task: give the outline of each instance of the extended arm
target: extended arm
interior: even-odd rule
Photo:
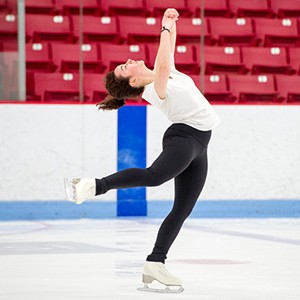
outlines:
[[[165,99],[166,93],[167,82],[169,78],[170,72],[170,53],[174,53],[175,46],[176,40],[176,25],[175,23],[178,18],[178,12],[174,9],[167,9],[162,20],[162,27],[166,29],[161,31],[160,41],[159,48],[157,53],[156,62],[154,88],[160,99]]]

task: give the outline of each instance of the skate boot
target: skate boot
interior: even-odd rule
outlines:
[[[79,178],[65,178],[64,180],[66,193],[69,200],[77,204],[81,204],[82,203],[87,199],[95,197],[96,191],[96,184],[95,179]]]
[[[173,275],[168,271],[163,263],[159,262],[150,262],[146,261],[144,265],[143,274],[143,283],[145,284],[143,288],[138,288],[139,291],[144,291],[162,293],[180,293],[184,290],[182,286],[182,280],[178,278]],[[162,284],[166,286],[166,288],[165,289],[153,288],[148,287],[148,284],[152,283],[153,281],[157,281]],[[175,287],[177,289],[172,289]]]

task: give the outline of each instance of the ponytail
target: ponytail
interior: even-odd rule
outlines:
[[[124,99],[118,99],[110,95],[106,95],[108,96],[102,101],[96,104],[99,110],[101,109],[104,110],[113,110],[118,109],[126,104]]]
[[[108,94],[104,100],[98,103],[97,102],[98,109],[107,110],[111,110],[118,109],[126,104],[125,99],[137,99],[141,94],[144,90],[144,87],[137,88],[133,87],[129,84],[129,78],[120,77],[116,77],[113,71],[110,71],[105,77],[105,86]]]

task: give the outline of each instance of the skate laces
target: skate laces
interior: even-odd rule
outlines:
[[[160,265],[159,268],[161,272],[165,275],[169,277],[174,277],[167,269],[165,266],[166,265]]]

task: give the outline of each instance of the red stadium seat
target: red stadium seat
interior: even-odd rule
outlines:
[[[279,93],[275,89],[274,79],[273,75],[228,75],[229,83],[229,90],[232,94],[235,99],[239,102],[280,102]]]
[[[79,74],[47,73],[34,73],[34,95],[40,98],[42,102],[61,101],[79,101],[80,94],[79,91]]]
[[[123,2],[124,1],[116,0],[101,0],[101,5],[103,10],[105,11],[106,15],[112,16],[119,15],[143,16],[147,16],[148,14],[144,6],[143,0],[127,0]]]
[[[254,21],[256,33],[257,37],[264,43],[264,46],[300,46],[300,35],[298,29],[297,19],[255,19]]]
[[[118,17],[120,26],[120,33],[122,37],[126,39],[127,44],[136,45],[134,44],[144,43],[159,42],[160,37],[161,23],[161,19],[152,17],[148,18],[144,17],[137,17],[121,16]]]
[[[124,63],[130,58],[134,60],[144,60],[147,65],[147,59],[146,46],[142,44],[143,45],[117,45],[105,44],[101,44],[100,47],[100,51],[101,59],[102,63],[106,66],[108,70],[113,70],[119,65]]]
[[[7,8],[6,11],[8,12],[17,14],[18,10],[18,1],[14,0],[6,0],[6,4]]]
[[[231,93],[229,92],[228,87],[227,79],[226,75],[205,75],[204,77],[204,81],[205,82],[201,83],[201,79],[200,75],[190,75],[190,76],[194,81],[196,85],[202,92],[207,99],[211,102],[220,102],[224,103],[233,101],[232,100]],[[203,89],[200,84],[204,84],[204,88]]]
[[[203,22],[200,18],[179,18],[178,22],[177,31],[177,40],[178,44],[196,43],[200,43],[202,33],[204,36],[204,40],[206,45],[211,45],[212,41],[211,36],[208,30],[208,25],[207,20],[206,18]]]
[[[299,76],[298,76],[277,75],[276,74],[275,81],[276,79],[277,90],[282,97],[284,97],[285,101],[291,103],[295,102],[299,102],[300,104],[300,86],[299,84],[300,80]]]
[[[292,68],[288,63],[287,58],[287,52],[285,48],[273,47],[269,48],[253,47],[243,47],[242,50],[243,62],[246,67],[254,74],[278,73],[285,74],[293,74],[294,72]]]
[[[229,45],[236,46],[257,46],[259,41],[255,35],[253,25],[251,19],[247,18],[227,19],[229,18],[210,18],[209,22],[211,30],[212,38],[221,46]]]
[[[187,44],[185,45],[177,45],[175,49],[174,57],[176,64],[177,69],[182,72],[188,74],[199,74],[200,70],[200,64],[197,62],[194,47],[195,46]]]
[[[17,46],[18,28],[17,16],[16,14],[8,13],[2,13],[4,12],[0,13],[0,40],[3,44],[3,48],[6,49],[5,45],[9,44],[11,43],[16,45],[14,46]],[[17,50],[17,48],[13,47],[13,49]]]
[[[213,74],[232,73],[243,74],[247,72],[245,67],[241,61],[241,55],[239,47],[218,47],[206,46],[204,50],[205,70],[205,74]],[[201,50],[199,45],[195,45],[196,49],[197,57],[197,62],[201,65]]]
[[[296,17],[300,17],[300,4],[298,0],[271,0],[270,3],[272,10],[276,13],[279,18]]]
[[[232,14],[229,8],[228,9],[227,1],[225,0],[212,0],[208,1],[205,1],[204,6],[204,13],[205,17],[228,17],[232,16]],[[187,0],[187,7],[192,11],[194,16],[196,17],[200,17],[201,13],[201,1],[197,0]]]
[[[150,12],[152,16],[160,18],[162,17],[167,7],[175,7],[176,9],[179,13],[181,17],[189,17],[193,14],[192,13],[185,3],[185,0],[176,0],[176,5],[173,0],[145,0],[146,10]]]
[[[47,43],[27,43],[25,47],[26,47],[26,70],[45,72],[50,72],[54,71],[56,67],[55,67],[51,58],[50,57],[50,45]]]
[[[294,48],[290,47],[289,50],[289,61],[292,68],[300,75],[300,48]]]
[[[82,21],[83,43],[87,43],[95,41],[103,42],[116,43],[121,43],[122,39],[120,37],[117,25],[117,21],[116,17],[104,17],[85,15],[82,17]],[[81,33],[80,18],[79,16],[73,16],[73,20],[74,34],[78,39]]]
[[[75,73],[79,72],[80,68],[80,64],[81,58],[83,63],[83,71],[91,73],[98,73],[103,72],[105,68],[102,64],[99,58],[98,49],[97,44],[84,44],[81,46],[78,44],[61,44],[54,43],[52,46],[52,50],[53,60],[55,64],[58,68],[58,71],[64,73]]]
[[[28,39],[31,39],[32,42],[36,42],[38,43],[42,41],[62,41],[70,43],[74,41],[74,37],[71,29],[70,20],[68,16],[54,16],[46,15],[26,14],[26,18],[25,22],[26,26],[26,34]]]
[[[85,73],[83,77],[83,83],[84,93],[87,97],[86,102],[98,102],[103,101],[107,93],[104,82],[105,74],[97,74]]]
[[[41,1],[31,0],[26,0],[25,3],[25,8],[26,14],[53,14],[55,10],[55,8],[52,0],[45,0]]]
[[[8,8],[7,1],[5,0],[0,0],[0,11],[5,10],[9,9]]]
[[[229,7],[234,14],[238,17],[272,17],[275,15],[269,7],[268,0],[229,0]]]
[[[177,45],[175,49],[174,56],[175,61],[176,69],[184,73],[189,74],[199,74],[200,70],[200,66],[198,62],[197,63],[195,55],[194,46],[192,45],[189,44],[185,45]],[[150,45],[149,43],[148,47],[149,51],[149,67],[153,69],[156,56],[158,49],[158,45]]]
[[[103,13],[100,5],[98,0],[69,0],[55,0],[56,6],[57,9],[63,14],[76,15],[80,14],[81,5],[82,7],[82,13],[85,14],[96,15],[100,15]],[[33,1],[35,0],[30,0]]]

